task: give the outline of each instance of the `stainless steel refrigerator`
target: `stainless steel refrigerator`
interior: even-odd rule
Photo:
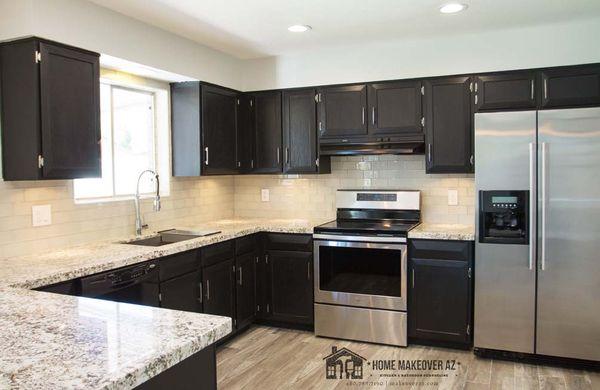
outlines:
[[[475,184],[477,192],[474,345],[477,350],[496,350],[600,361],[600,107],[556,110],[480,113],[475,114]]]

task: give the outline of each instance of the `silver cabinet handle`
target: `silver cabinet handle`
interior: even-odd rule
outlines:
[[[207,301],[210,300],[210,286],[208,278],[206,281],[206,299]]]
[[[430,164],[432,161],[432,154],[431,149],[432,147],[430,142],[428,145],[428,160]]]
[[[534,81],[532,78],[531,83],[531,98],[533,101],[534,97]]]
[[[363,105],[362,110],[362,123],[364,126],[365,122],[365,108]]]
[[[198,285],[199,291],[199,295],[197,299],[199,303],[202,303],[203,301],[203,293],[202,282],[199,282]]]
[[[548,98],[548,94],[547,79],[544,79],[544,99],[547,99]]]
[[[541,270],[545,270],[546,256],[546,231],[547,209],[547,169],[546,165],[547,153],[547,146],[546,142],[542,142],[541,145],[541,213]]]
[[[277,164],[280,164],[280,148],[278,147],[276,148]]]
[[[241,266],[239,268],[238,266],[239,274],[239,280],[238,282],[240,286],[243,285],[243,270]]]
[[[289,164],[290,162],[290,154],[289,147],[286,147],[285,150],[285,160],[286,164]]]
[[[537,236],[536,227],[536,204],[537,174],[535,160],[536,144],[532,142],[529,145],[529,160],[530,196],[529,200],[530,204],[529,235],[530,235],[529,242],[529,269],[533,270],[536,253],[535,242]]]
[[[311,278],[311,265],[310,260],[307,264],[307,280],[310,280]]]
[[[475,94],[474,103],[476,106],[478,103],[478,96],[479,95]]]
[[[415,275],[414,268],[413,268],[411,273],[412,275],[411,274],[412,282],[412,286],[414,289],[415,285]]]
[[[373,106],[372,109],[372,125],[375,125],[375,106]]]
[[[207,147],[204,148],[205,152],[205,165],[207,165],[208,167],[209,161],[209,148]]]

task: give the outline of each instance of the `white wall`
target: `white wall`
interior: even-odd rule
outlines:
[[[458,35],[429,39],[399,41],[330,48],[283,56],[245,61],[243,90],[253,90],[355,82],[406,78],[489,71],[600,62],[600,46],[597,41],[600,36],[600,18],[572,22],[474,34]]]
[[[241,88],[241,60],[168,32],[83,0],[0,0],[0,41],[26,35],[35,35],[110,55],[160,69],[233,88]]]

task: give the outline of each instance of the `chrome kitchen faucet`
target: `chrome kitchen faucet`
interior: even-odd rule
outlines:
[[[139,187],[140,181],[143,175],[147,173],[153,174],[154,176],[156,187],[156,193],[153,204],[153,211],[160,211],[161,205],[160,200],[159,189],[160,191],[159,175],[155,171],[151,170],[143,170],[138,177],[136,188],[136,192],[134,200],[136,216],[135,224],[136,230],[136,236],[141,236],[143,228],[147,227],[147,224],[143,224],[141,215],[140,206],[140,196]]]

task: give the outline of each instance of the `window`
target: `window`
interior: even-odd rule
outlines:
[[[160,90],[121,83],[103,79],[100,86],[101,110],[101,118],[102,178],[94,179],[78,179],[74,181],[74,196],[76,201],[107,200],[128,198],[135,194],[138,175],[146,169],[157,171],[161,177],[161,195],[168,195],[168,135],[168,110],[166,106],[168,99],[166,90]],[[151,180],[151,176],[146,176],[140,183],[140,194],[151,194],[154,190],[154,184]]]

